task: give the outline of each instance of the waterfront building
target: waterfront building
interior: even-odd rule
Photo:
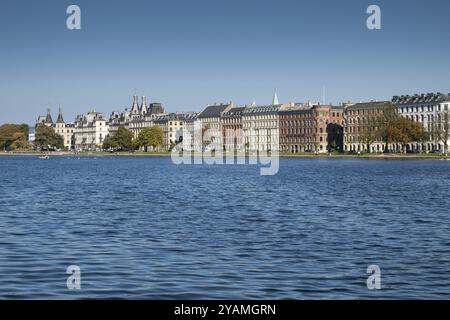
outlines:
[[[321,153],[334,150],[339,151],[343,151],[343,126],[344,122],[343,107],[328,105],[312,104],[308,102],[306,103],[292,103],[285,107],[279,112],[280,122],[280,146],[282,151],[295,153],[302,152],[314,152]]]
[[[166,150],[170,150],[178,145],[178,148],[182,149],[183,135],[183,127],[185,116],[185,114],[181,113],[170,113],[168,114],[156,115],[152,121],[153,125],[157,125],[163,129],[164,135],[164,144],[163,148]]]
[[[196,144],[194,138],[194,133],[196,129],[196,124],[198,124],[197,118],[198,114],[197,112],[190,112],[184,114],[182,128],[183,135],[182,140],[182,146],[183,150],[190,151],[196,150],[195,149]],[[200,133],[199,136],[201,134],[201,130],[200,129]]]
[[[130,111],[130,120],[128,124],[129,130],[133,132],[135,138],[137,137],[143,128],[149,127],[153,125],[153,120],[155,120],[156,116],[164,114],[164,110],[160,103],[153,103],[147,106],[146,97],[143,95],[142,100],[140,107],[138,104],[138,96],[134,96],[134,101]]]
[[[147,105],[146,97],[142,96],[141,104],[139,105],[138,97],[136,94],[133,98],[133,103],[130,109],[126,109],[122,112],[117,111],[113,111],[109,119],[110,133],[114,134],[120,126],[124,127],[132,132],[135,138],[137,137],[143,128],[149,127],[153,125],[153,120],[158,116],[164,114],[164,109],[160,103],[152,103]]]
[[[348,104],[344,110],[345,124],[344,145],[344,150],[348,152],[383,152],[386,146],[379,135],[380,124],[379,120],[384,111],[393,105],[388,101],[372,101],[370,102],[364,102],[353,104]]]
[[[127,129],[129,129],[129,125],[131,117],[130,116],[130,112],[128,108],[121,112],[119,111],[113,111],[110,116],[108,123],[109,129],[109,133],[110,135],[114,135],[117,131],[119,127],[123,127]]]
[[[221,122],[221,117],[223,113],[235,107],[234,103],[232,102],[226,104],[220,104],[210,105],[205,108],[197,117],[198,125],[202,131],[202,136],[203,136],[201,149],[222,151],[223,149],[222,133]]]
[[[97,112],[94,110],[84,115],[78,115],[75,121],[74,126],[74,136],[75,148],[78,150],[94,150],[101,149],[104,140],[109,134],[109,127],[108,123],[104,117],[102,113]]]
[[[308,102],[306,103],[295,103],[288,106],[279,113],[280,129],[280,147],[281,151],[286,152],[298,153],[299,152],[312,152],[316,151],[316,141],[317,143],[315,119],[313,109],[313,105]]]
[[[243,138],[245,149],[253,152],[258,151],[280,151],[279,142],[279,112],[284,106],[280,104],[278,105],[271,105],[259,106],[253,105],[244,109],[242,113],[242,120]]]
[[[48,107],[46,116],[39,116],[35,127],[36,127],[39,125],[53,126],[54,123],[53,122],[51,115],[50,109]]]
[[[429,93],[427,94],[422,94],[395,96],[392,99],[392,103],[396,106],[398,113],[402,116],[413,120],[422,124],[425,130],[428,134],[428,140],[426,141],[410,143],[406,145],[407,152],[421,152],[444,151],[444,143],[438,137],[436,133],[437,130],[444,130],[443,120],[449,118],[444,115],[449,112],[450,104],[450,94],[434,93]],[[394,145],[392,150],[397,151],[402,151],[402,146],[398,145]],[[448,143],[450,144],[450,139]]]
[[[244,145],[242,123],[242,114],[246,107],[235,107],[226,110],[222,113],[221,118],[222,137],[223,145],[225,151],[241,151],[245,150]]]
[[[59,134],[63,139],[64,143],[64,147],[70,150],[74,147],[74,123],[65,123],[62,113],[61,107],[59,110],[57,121],[53,122],[51,114],[50,109],[47,109],[47,116],[39,116],[35,126],[36,129],[38,125],[43,125],[54,128],[55,133]],[[30,141],[34,141],[35,134],[33,130],[33,135]]]
[[[72,123],[65,123],[62,113],[62,111],[60,107],[58,117],[56,122],[54,125],[54,129],[56,133],[63,137],[64,143],[65,148],[70,149],[74,148],[74,124]]]

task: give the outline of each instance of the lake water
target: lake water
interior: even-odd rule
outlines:
[[[174,165],[169,158],[53,157],[49,160],[40,160],[35,157],[0,157],[0,298],[37,299],[124,298],[147,299],[273,299],[450,298],[450,161],[409,161],[322,159],[281,159],[279,173],[274,176],[261,176],[257,166],[240,166]],[[376,264],[381,268],[381,290],[367,290],[367,266]],[[81,290],[68,290],[66,269],[71,264],[81,268]]]

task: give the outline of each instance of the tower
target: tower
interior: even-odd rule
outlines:
[[[62,113],[62,109],[60,107],[59,110],[58,117],[56,123],[60,123],[64,124],[64,121]]]
[[[131,113],[132,115],[136,115],[139,114],[138,96],[136,95],[133,96],[134,101],[131,109]]]
[[[50,125],[54,123],[53,122],[50,111],[50,108],[48,108],[47,111],[46,120],[45,118],[45,123],[46,125]]]
[[[279,105],[279,102],[277,94],[277,91],[276,88],[273,96],[272,105]]]
[[[143,115],[147,114],[147,111],[146,96],[142,96],[142,102],[140,110],[140,113]]]

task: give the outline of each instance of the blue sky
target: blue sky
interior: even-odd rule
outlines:
[[[321,101],[322,89],[326,85],[326,100],[335,104],[348,100],[390,99],[392,95],[425,92],[450,92],[450,2],[446,0],[391,0],[387,1],[337,0],[166,0],[150,1],[62,0],[46,1],[2,0],[0,4],[0,122],[24,122],[32,124],[50,106],[55,118],[58,107],[62,106],[66,120],[73,120],[75,115],[95,108],[107,115],[113,110],[120,110],[131,105],[133,94],[146,95],[148,100],[161,102],[168,111],[199,111],[208,103],[232,100],[239,104],[268,104],[276,87],[281,102],[296,101]],[[69,31],[66,27],[66,8],[71,4],[80,5],[82,12],[82,31]],[[382,12],[382,30],[372,32],[366,28],[366,9],[371,4],[380,5]]]

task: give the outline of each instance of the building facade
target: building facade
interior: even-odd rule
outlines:
[[[114,135],[117,131],[119,127],[123,127],[127,129],[129,129],[129,124],[131,119],[130,117],[130,113],[129,109],[125,109],[123,112],[117,111],[113,111],[110,116],[108,123],[109,129],[109,133],[110,135]]]
[[[102,148],[103,142],[105,138],[109,135],[109,127],[108,123],[104,117],[102,113],[97,112],[94,110],[84,115],[79,115],[76,119],[74,125],[74,142],[76,150],[98,150]]]
[[[152,125],[158,125],[163,130],[164,134],[164,143],[163,148],[166,150],[170,150],[176,148],[181,150],[183,147],[183,131],[185,116],[185,114],[181,113],[168,113],[170,114],[155,115],[152,121]]]
[[[64,147],[69,150],[74,148],[74,123],[65,123],[62,113],[61,107],[59,110],[57,121],[53,122],[50,109],[47,109],[47,116],[39,116],[35,126],[36,129],[38,125],[44,125],[53,128],[55,132],[63,138],[64,143]],[[35,136],[35,131],[33,131],[33,136],[31,137],[34,142]]]
[[[183,150],[189,151],[193,151],[199,148],[200,148],[199,142],[196,143],[194,139],[199,137],[201,134],[201,130],[198,129],[198,123],[197,119],[198,113],[194,112],[184,113],[183,119],[182,130],[182,146]]]
[[[142,129],[154,125],[153,120],[157,119],[157,116],[165,114],[162,105],[159,103],[152,103],[147,105],[146,97],[142,96],[140,105],[139,103],[138,96],[134,95],[133,98],[133,102],[131,108],[127,108],[122,111],[113,111],[111,114],[108,122],[110,134],[113,135],[119,127],[123,127],[131,131],[136,139]]]
[[[56,133],[63,137],[64,143],[64,147],[70,150],[74,148],[74,124],[72,123],[68,123],[66,124],[63,117],[61,108],[60,107],[58,117],[56,122],[54,125],[54,129]]]
[[[54,124],[51,116],[51,112],[49,108],[48,107],[46,116],[39,116],[36,123],[36,127],[39,125],[53,126]]]
[[[344,150],[348,152],[383,152],[385,149],[385,144],[379,134],[380,124],[379,120],[385,110],[393,105],[388,101],[372,101],[370,102],[363,102],[350,105],[344,108],[345,125]]]
[[[299,152],[312,152],[316,150],[316,131],[315,118],[313,112],[313,107],[310,103],[302,104],[298,104],[291,105],[287,107],[279,113],[280,129],[280,147],[281,151],[286,152],[298,153]]]
[[[252,152],[261,151],[280,151],[279,136],[279,112],[283,107],[283,105],[267,105],[265,106],[251,106],[244,109],[242,113],[242,124],[245,149]]]
[[[421,124],[427,133],[428,138],[427,141],[416,142],[406,145],[406,151],[411,152],[431,152],[435,151],[442,152],[444,151],[444,142],[439,138],[440,134],[435,131],[439,131],[445,130],[444,122],[449,120],[448,115],[450,107],[450,94],[434,93],[429,93],[427,94],[416,94],[412,96],[408,95],[396,96],[392,97],[392,104],[396,106],[398,113],[402,116],[413,120]],[[398,145],[393,145],[393,151],[401,151],[402,146]],[[450,145],[450,140],[448,142]]]
[[[199,149],[210,151],[214,150],[219,151],[223,150],[222,132],[221,123],[221,118],[222,114],[230,109],[235,107],[234,103],[230,102],[229,104],[220,104],[207,106],[197,117],[198,125],[202,131],[202,137],[201,141],[202,145]]]
[[[299,103],[291,104],[280,111],[280,144],[282,152],[290,152],[294,153],[303,152],[311,152],[322,153],[332,151],[343,151],[343,137],[344,133],[343,126],[344,122],[343,107],[327,105],[313,105],[309,103]]]
[[[222,113],[221,118],[222,137],[223,145],[225,151],[244,151],[244,141],[242,125],[242,117],[245,107],[234,107]]]
[[[146,101],[146,97],[143,95],[140,107],[138,101],[138,96],[133,96],[133,103],[129,113],[127,127],[133,134],[135,138],[137,137],[143,128],[149,127],[153,126],[154,122],[153,121],[158,118],[158,116],[165,114],[161,104],[159,103],[152,103],[148,106]]]

